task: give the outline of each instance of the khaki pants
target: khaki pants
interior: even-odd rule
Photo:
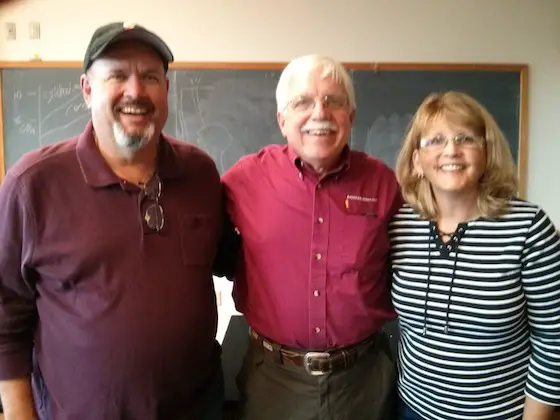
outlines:
[[[251,339],[237,382],[240,393],[240,411],[236,418],[246,420],[393,420],[397,419],[396,378],[396,365],[392,357],[385,335],[380,334],[375,344],[364,354],[359,357],[355,364],[344,370],[321,376],[312,376],[302,367],[281,363],[277,352],[266,351],[259,342]]]

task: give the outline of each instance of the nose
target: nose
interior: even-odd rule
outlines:
[[[454,156],[458,154],[459,154],[460,148],[451,138],[448,138],[446,142],[442,153],[445,155],[450,156]]]
[[[328,109],[323,100],[316,100],[314,106],[312,110],[312,118],[320,120],[320,119],[324,119],[324,118],[328,112]]]
[[[125,87],[126,96],[136,98],[143,95],[144,86],[139,76],[137,75],[131,75],[127,80]]]

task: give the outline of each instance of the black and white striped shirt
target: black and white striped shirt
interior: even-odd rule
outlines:
[[[451,240],[444,244],[439,238],[435,224],[422,218],[407,205],[398,212],[390,226],[393,278],[392,299],[399,316],[401,339],[399,350],[399,393],[406,403],[424,418],[429,420],[508,419],[521,419],[525,394],[547,404],[560,405],[560,238],[549,218],[538,206],[522,200],[511,200],[508,214],[494,219],[477,219],[460,225]]]

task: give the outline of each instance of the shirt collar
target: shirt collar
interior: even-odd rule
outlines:
[[[94,136],[93,124],[90,119],[83,133],[79,136],[76,149],[77,157],[85,182],[94,187],[104,187],[120,183],[121,181],[111,169],[103,157],[99,149]],[[172,178],[180,175],[182,171],[182,167],[176,151],[168,138],[162,134],[159,140],[157,166],[156,171],[161,179]]]
[[[334,168],[324,175],[324,177],[335,174],[339,174],[348,170],[350,166],[351,155],[350,148],[347,143],[342,150],[341,153],[339,164]],[[314,173],[307,165],[295,152],[289,145],[288,147],[288,155],[290,162],[294,165],[297,170],[301,179],[305,172],[310,173]]]

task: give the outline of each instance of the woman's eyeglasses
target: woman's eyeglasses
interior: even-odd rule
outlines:
[[[455,146],[462,148],[471,148],[471,149],[484,147],[486,142],[484,138],[479,136],[461,135],[457,135],[457,136],[449,138],[441,136],[430,138],[423,138],[420,140],[419,147],[423,149],[431,150],[442,149],[446,147],[450,140]]]

